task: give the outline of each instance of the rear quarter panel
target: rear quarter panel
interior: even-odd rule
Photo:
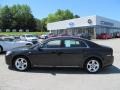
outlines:
[[[88,49],[84,49],[84,52],[82,64],[81,66],[83,67],[83,66],[86,61],[87,59],[88,61],[88,59],[93,57],[98,58],[103,62],[104,58],[104,54],[102,49],[98,48],[86,48]]]

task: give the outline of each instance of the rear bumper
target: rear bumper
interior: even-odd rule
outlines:
[[[113,64],[114,60],[114,56],[105,56],[104,60],[103,61],[103,67],[109,66]]]

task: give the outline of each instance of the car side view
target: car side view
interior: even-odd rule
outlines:
[[[11,38],[0,38],[0,53],[5,52],[3,51],[8,51],[14,48],[25,46],[32,46],[34,44],[32,42],[26,41],[22,41]]]
[[[113,49],[109,47],[105,46],[99,45],[91,41],[84,39],[76,37],[72,37],[68,36],[67,37],[63,36],[65,37],[56,37],[48,39],[44,41],[40,44],[30,47],[25,47],[14,49],[10,51],[7,52],[5,57],[6,59],[6,65],[7,63],[10,67],[11,66],[17,70],[21,71],[25,71],[31,68],[31,67],[42,66],[46,67],[50,66],[55,67],[60,67],[64,66],[69,67],[73,67],[78,66],[76,67],[84,68],[87,72],[91,73],[95,73],[101,70],[103,67],[108,66],[113,64],[114,57],[113,56]]]

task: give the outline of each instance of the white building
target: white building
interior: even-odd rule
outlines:
[[[98,35],[102,33],[105,33],[112,34],[116,32],[120,32],[120,22],[118,21],[103,17],[95,15],[91,16],[84,17],[73,19],[61,21],[52,23],[48,23],[47,28],[49,31],[55,34],[65,34],[67,33],[69,35],[76,35],[82,33],[87,33],[91,34],[93,38],[96,38],[96,35]]]

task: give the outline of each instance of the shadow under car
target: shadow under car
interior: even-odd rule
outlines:
[[[75,67],[70,68],[62,67],[63,68],[59,67],[35,67],[33,68],[28,71],[25,72],[28,73],[49,73],[53,75],[60,74],[89,74],[86,72],[82,69],[78,68],[73,68]],[[96,73],[97,74],[120,74],[120,68],[117,67],[113,65],[108,67],[107,67],[101,70],[100,72]],[[10,67],[9,68],[11,70],[15,70]]]

